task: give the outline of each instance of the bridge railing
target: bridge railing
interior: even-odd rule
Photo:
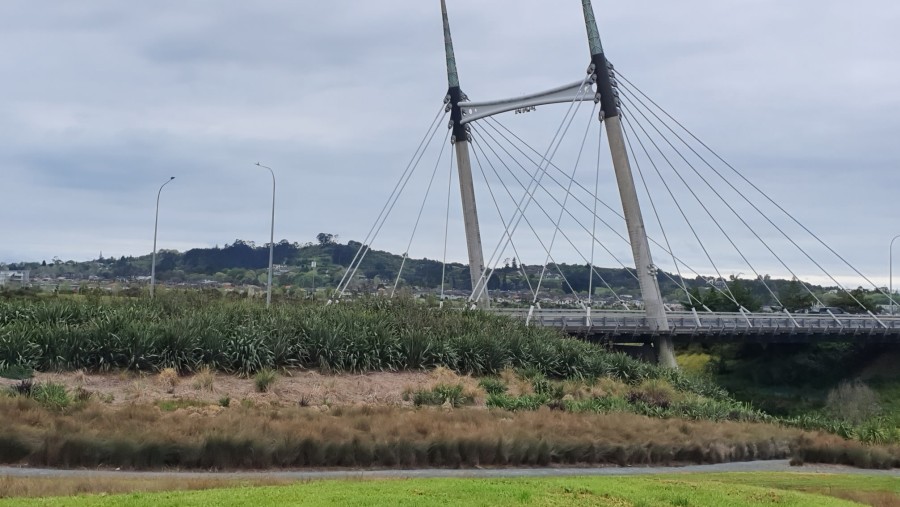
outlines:
[[[774,313],[680,312],[666,312],[671,332],[741,331],[764,330],[818,332],[857,332],[900,331],[900,316],[879,316],[875,318],[868,315],[839,314],[834,316],[827,314],[783,314]],[[496,314],[526,320],[533,325],[554,327],[628,331],[648,330],[646,315],[641,311],[607,310],[556,309],[498,308],[489,310]]]

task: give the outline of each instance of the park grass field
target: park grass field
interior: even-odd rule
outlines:
[[[873,505],[879,507],[900,506],[900,478],[892,476],[784,473],[732,473],[728,474],[679,474],[637,477],[579,477],[512,479],[413,479],[357,481],[347,480],[308,482],[284,486],[250,486],[207,489],[195,491],[135,492],[125,494],[32,498],[14,497],[0,500],[0,507],[15,506],[103,507],[110,506],[134,507],[278,505],[282,506],[307,505],[376,506],[467,505],[632,506],[822,506]]]

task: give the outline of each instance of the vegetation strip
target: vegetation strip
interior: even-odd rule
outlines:
[[[79,465],[114,464],[130,467],[235,467],[249,459],[253,466],[351,466],[371,464],[382,466],[448,466],[492,464],[703,462],[792,456],[799,462],[843,463],[876,468],[900,466],[900,451],[895,447],[866,447],[844,440],[854,438],[876,445],[900,441],[900,428],[854,427],[809,417],[777,419],[735,400],[709,380],[652,365],[546,330],[478,312],[448,311],[402,299],[371,299],[326,307],[319,304],[279,305],[268,310],[256,304],[211,299],[197,292],[145,300],[89,298],[80,299],[14,300],[0,302],[0,369],[21,378],[26,371],[127,370],[159,374],[173,388],[181,376],[194,372],[197,386],[211,389],[211,372],[215,370],[253,377],[257,392],[267,392],[277,381],[278,371],[314,367],[326,372],[352,372],[418,370],[441,367],[465,374],[494,376],[513,370],[529,384],[528,389],[510,393],[508,380],[482,379],[488,407],[514,412],[549,409],[567,413],[610,414],[630,413],[674,422],[679,419],[776,423],[811,431],[826,430],[843,438],[830,440],[812,436],[771,440],[730,439],[718,446],[645,442],[638,446],[627,437],[601,446],[580,435],[565,440],[556,432],[551,442],[534,433],[518,440],[480,437],[479,432],[427,440],[330,441],[320,435],[261,443],[255,434],[245,438],[220,429],[189,441],[158,434],[141,440],[111,431],[102,438],[76,432],[53,434],[57,430],[23,425],[20,433],[4,433],[0,461]],[[29,411],[29,401],[74,419],[61,418],[59,425],[73,425],[78,412],[99,414],[93,394],[82,389],[71,393],[54,384],[32,385],[27,378],[15,387],[18,399],[0,405],[10,415]],[[416,406],[441,405],[452,408],[471,404],[474,398],[458,385],[448,384],[409,394]],[[159,409],[176,411],[194,405],[192,400],[160,401]],[[569,391],[564,381],[589,384],[588,395],[579,388]],[[232,401],[226,393],[215,408],[228,409]],[[139,415],[141,406],[122,409]],[[303,408],[310,400],[295,400]]]
[[[192,506],[209,505],[230,506],[254,504],[259,505],[423,505],[439,503],[443,505],[628,505],[664,506],[681,505],[709,505],[750,506],[767,505],[839,507],[859,504],[824,495],[765,487],[766,479],[756,480],[729,481],[729,475],[712,480],[696,475],[679,475],[663,477],[590,477],[531,479],[465,479],[353,481],[321,481],[289,486],[231,488],[189,492],[135,493],[129,495],[31,499],[17,498],[0,501],[0,506],[38,506],[83,507],[126,506]],[[892,494],[882,483],[878,483],[877,490],[888,495]],[[819,491],[827,491],[827,481],[817,481]],[[870,486],[875,481],[859,481]]]

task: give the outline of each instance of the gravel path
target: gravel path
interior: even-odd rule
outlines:
[[[461,478],[509,478],[532,477],[595,476],[626,476],[689,473],[760,472],[829,473],[890,476],[900,478],[900,470],[865,470],[842,466],[820,465],[808,465],[801,467],[793,467],[785,460],[773,460],[705,465],[696,465],[677,467],[610,467],[588,468],[512,468],[454,469],[378,470],[315,470],[232,472],[198,472],[164,471],[144,472],[109,470],[71,470],[18,467],[0,467],[0,476],[27,477],[161,478],[174,477],[189,479],[276,479],[299,480],[334,479]]]

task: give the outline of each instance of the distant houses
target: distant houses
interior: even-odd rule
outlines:
[[[25,287],[30,285],[30,270],[5,270],[0,272],[0,287]]]

